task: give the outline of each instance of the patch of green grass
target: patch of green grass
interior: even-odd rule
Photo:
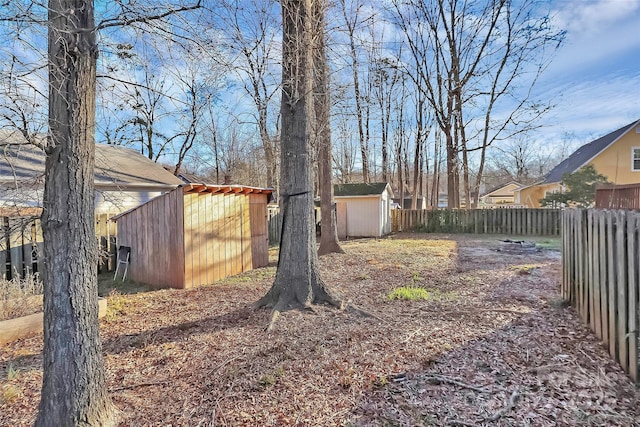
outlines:
[[[135,282],[128,279],[124,281],[120,279],[113,280],[113,272],[106,272],[98,275],[98,290],[99,296],[105,297],[110,295],[114,291],[120,294],[132,294],[150,291],[152,288],[146,285]]]
[[[513,266],[509,267],[509,270],[514,271],[518,274],[521,275],[527,275],[531,274],[534,270],[538,268],[538,266],[536,265],[531,265],[527,264],[529,265],[521,265]]]
[[[407,285],[402,287],[395,288],[389,293],[388,297],[391,301],[396,299],[412,301],[420,300],[431,301],[451,301],[458,298],[457,294],[453,292],[443,292],[436,290],[428,290],[428,289],[416,286]]]
[[[534,238],[537,248],[543,249],[556,250],[561,250],[561,237],[541,237],[539,238]]]
[[[264,375],[259,379],[258,384],[263,387],[267,387],[275,385],[280,377],[282,377],[285,373],[284,368],[278,367],[280,368],[275,369],[272,373]]]
[[[275,276],[276,267],[264,267],[251,270],[244,273],[239,274],[222,279],[222,282],[232,285],[235,284],[244,284],[258,281],[266,279],[273,279]]]
[[[18,370],[15,369],[12,364],[10,364],[7,371],[7,380],[10,381],[18,377]]]

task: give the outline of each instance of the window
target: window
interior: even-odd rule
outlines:
[[[640,147],[633,147],[632,150],[632,171],[640,171]]]

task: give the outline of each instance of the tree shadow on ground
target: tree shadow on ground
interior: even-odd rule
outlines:
[[[526,314],[504,313],[512,319],[509,323],[491,333],[471,340],[459,347],[435,355],[419,370],[389,376],[384,386],[371,389],[358,400],[351,414],[353,425],[360,426],[379,425],[461,425],[636,425],[640,415],[640,392],[585,325],[581,324],[572,309],[560,304],[550,304]],[[499,314],[488,311],[484,315],[487,320]],[[481,314],[477,322],[482,323]]]
[[[111,354],[118,354],[145,347],[152,344],[156,345],[183,340],[194,335],[208,333],[235,328],[241,328],[258,324],[267,324],[268,312],[264,310],[257,311],[250,306],[244,306],[230,312],[224,313],[217,316],[203,318],[187,322],[180,323],[132,334],[121,335],[103,342],[103,352]]]

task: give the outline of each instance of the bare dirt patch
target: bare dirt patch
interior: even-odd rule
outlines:
[[[310,426],[359,425],[502,425],[639,425],[640,394],[593,336],[561,302],[557,293],[560,270],[559,253],[548,250],[522,256],[497,252],[498,239],[440,235],[402,234],[385,239],[354,240],[344,244],[346,255],[329,255],[321,259],[324,278],[334,291],[358,307],[376,314],[375,319],[317,306],[313,312],[285,312],[270,333],[263,331],[270,317],[267,311],[253,311],[248,307],[269,289],[276,268],[259,269],[200,289],[184,291],[167,290],[111,297],[111,312],[101,324],[110,393],[121,412],[121,425],[228,425],[301,425]],[[0,349],[0,392],[0,425],[32,425],[35,416],[41,380],[41,337],[16,342]],[[426,288],[432,297],[413,301],[388,298],[393,289],[405,286]]]

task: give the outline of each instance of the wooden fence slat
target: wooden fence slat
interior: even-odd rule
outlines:
[[[598,227],[600,236],[599,255],[599,263],[600,267],[599,276],[599,281],[601,284],[600,290],[601,312],[602,338],[603,342],[608,343],[609,337],[608,304],[607,281],[608,277],[608,273],[607,241],[610,237],[606,234],[606,214],[602,211],[598,211]]]
[[[608,265],[608,273],[607,277],[608,293],[607,297],[608,301],[608,320],[609,332],[608,330],[609,341],[608,346],[609,352],[612,358],[616,359],[616,319],[615,315],[616,311],[616,288],[614,264],[615,260],[615,254],[614,225],[614,220],[615,218],[613,212],[607,211],[607,217],[606,232],[608,236],[606,251],[608,255],[607,267]]]
[[[594,292],[595,288],[594,271],[594,264],[593,260],[595,252],[593,238],[593,230],[592,226],[593,222],[593,210],[586,211],[587,215],[585,223],[586,227],[586,242],[587,246],[586,259],[586,275],[587,297],[588,303],[587,307],[589,324],[592,330],[595,330],[595,303]]]
[[[626,214],[623,210],[616,213],[616,237],[617,255],[616,259],[617,293],[618,317],[617,324],[619,360],[622,367],[627,372],[629,365],[628,359],[627,330],[628,323],[627,314],[627,295],[627,272],[626,259],[627,261],[626,251],[627,247],[626,242]]]
[[[639,362],[638,355],[638,316],[640,308],[638,305],[639,271],[640,267],[637,254],[638,246],[638,232],[640,225],[640,218],[636,215],[630,215],[627,228],[627,264],[628,286],[628,297],[627,301],[628,307],[628,323],[627,328],[629,332],[629,343],[628,347],[629,355],[629,374],[636,383],[640,382],[638,375]]]

